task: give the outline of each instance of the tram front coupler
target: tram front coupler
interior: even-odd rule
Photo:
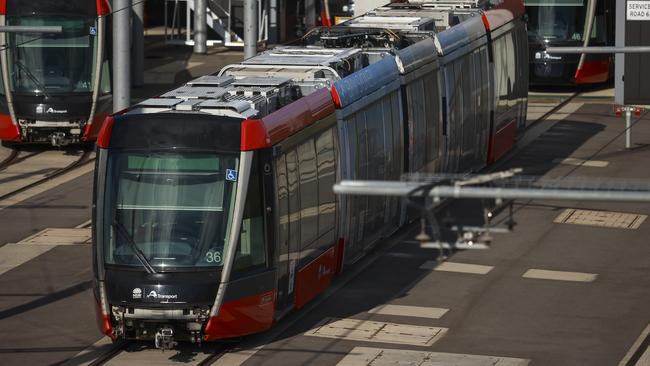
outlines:
[[[55,132],[51,134],[50,133],[49,138],[50,142],[53,147],[60,147],[65,146],[71,143],[71,140],[67,138],[65,133],[63,132]]]
[[[173,328],[169,327],[162,327],[157,330],[154,340],[155,342],[155,348],[163,350],[170,350],[174,348],[179,342],[174,341],[173,334]]]

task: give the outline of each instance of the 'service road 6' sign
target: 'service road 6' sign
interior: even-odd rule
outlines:
[[[650,1],[627,1],[626,11],[627,15],[627,20],[639,20],[650,21]]]

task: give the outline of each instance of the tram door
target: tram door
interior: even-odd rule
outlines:
[[[299,256],[299,219],[300,214],[299,201],[298,159],[296,151],[293,149],[278,156],[275,160],[275,176],[277,192],[277,200],[278,206],[276,211],[277,235],[275,257],[277,261],[277,294],[276,315],[280,317],[293,306],[295,294],[295,281]]]

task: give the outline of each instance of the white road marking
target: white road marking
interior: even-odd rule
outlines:
[[[215,362],[210,365],[217,366],[240,366],[250,358],[264,346],[259,346],[250,349],[246,349],[233,352],[229,352],[225,354],[221,357]]]
[[[586,160],[575,158],[566,158],[564,159],[554,159],[553,162],[565,165],[578,166],[590,167],[603,168],[608,166],[609,162],[605,161],[591,160]]]
[[[641,356],[635,366],[644,366],[650,365],[650,347],[647,347],[645,351]]]
[[[558,271],[535,269],[530,269],[524,273],[521,277],[535,279],[555,280],[560,281],[583,282],[592,282],[596,280],[598,274],[588,273],[574,272]]]
[[[54,171],[65,167],[77,160],[79,156],[71,155],[66,155],[66,151],[50,150],[39,154],[25,161],[8,167],[0,172],[0,196],[5,195],[22,187],[26,186],[44,178]]]
[[[441,318],[450,309],[431,307],[410,306],[386,304],[374,308],[368,311],[369,313],[376,314],[385,315],[404,316],[424,318],[435,319]]]
[[[56,245],[34,245],[12,244],[6,244],[0,248],[0,275],[5,273],[10,270],[23,264],[34,258],[39,256],[56,247]]]
[[[479,274],[484,275],[490,272],[494,267],[490,266],[463,263],[453,262],[443,262],[439,264],[435,261],[428,261],[419,267],[422,269],[425,269],[438,271],[453,272],[473,274]]]
[[[29,237],[22,240],[16,244],[32,244],[55,245],[68,245],[89,244],[91,239],[91,232],[90,228],[47,228]]]
[[[92,219],[90,219],[76,226],[75,228],[81,228],[90,227],[91,223],[92,223]]]
[[[639,228],[643,222],[647,219],[647,215],[628,213],[575,209],[566,209],[554,219],[554,223],[570,224],[611,228],[628,229],[634,230]]]
[[[81,245],[89,243],[91,239],[90,229],[54,229],[50,228],[28,237],[17,243],[11,243],[0,247],[0,275],[31,260],[41,255],[58,246],[65,245]]]
[[[94,170],[94,164],[89,163],[66,174],[64,174],[37,186],[19,193],[8,198],[0,201],[0,210],[4,209],[33,197],[46,191],[68,182],[81,176],[91,172]]]
[[[623,359],[619,362],[618,366],[626,366],[637,351],[642,345],[650,333],[650,322],[641,334],[636,340],[628,351]],[[650,365],[650,347],[648,347],[635,365],[635,366],[639,366]]]
[[[353,319],[326,318],[317,326],[304,334],[310,336],[347,340],[411,345],[416,346],[430,346],[439,339],[446,333],[447,328],[418,326]]]
[[[337,366],[382,366],[389,365],[412,366],[430,366],[443,365],[466,366],[524,366],[529,364],[530,360],[525,359],[463,354],[445,353],[439,352],[419,351],[362,347],[356,347],[337,364]]]

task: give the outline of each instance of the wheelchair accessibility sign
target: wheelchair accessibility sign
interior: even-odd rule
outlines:
[[[236,170],[228,169],[226,171],[226,180],[231,181],[237,181],[238,176],[238,172]]]

